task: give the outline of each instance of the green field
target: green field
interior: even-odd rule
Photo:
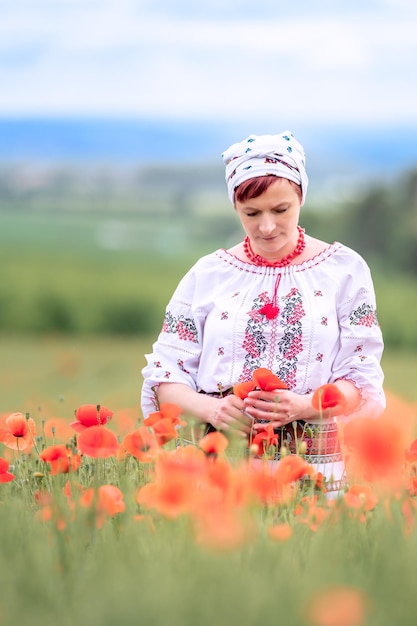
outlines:
[[[69,417],[79,405],[87,403],[100,403],[115,409],[137,407],[139,416],[139,402],[141,382],[141,370],[145,362],[144,354],[151,349],[152,338],[88,337],[45,337],[1,336],[2,358],[0,362],[0,413],[17,411],[28,412],[35,415],[40,411],[47,417],[56,416]],[[417,355],[407,352],[389,350],[385,352],[383,362],[386,378],[386,389],[409,401],[417,401]]]
[[[190,518],[185,515],[172,519],[136,507],[136,491],[149,477],[149,467],[138,464],[134,458],[123,460],[84,457],[81,473],[50,475],[33,452],[27,459],[1,446],[1,455],[12,459],[10,468],[17,476],[17,480],[0,486],[0,526],[3,534],[0,544],[0,624],[7,626],[32,626],[36,621],[46,626],[83,624],[102,626],[147,624],[182,626],[281,624],[288,626],[413,626],[416,614],[415,589],[416,581],[417,517],[405,518],[403,506],[416,501],[406,494],[381,503],[365,513],[355,507],[343,509],[335,524],[329,517],[331,509],[325,502],[313,503],[302,515],[293,513],[298,501],[246,507],[257,529],[256,536],[248,535],[234,547],[214,548],[197,542]],[[38,421],[52,417],[72,418],[74,409],[85,403],[101,403],[114,410],[136,407],[139,415],[140,371],[152,339],[2,336],[0,412],[27,411]],[[78,494],[78,480],[91,485],[110,483],[121,488],[126,509],[97,526],[98,513],[80,506],[76,496],[71,510],[61,492],[68,479]],[[409,353],[388,352],[384,358],[388,389],[417,402],[417,359]],[[334,589],[365,602],[363,620],[352,616],[349,606],[336,607],[335,621],[311,621],[307,613],[315,596],[331,594]],[[292,536],[284,541],[270,540],[267,528],[281,523],[292,528]],[[43,488],[55,506],[37,504],[36,496]],[[216,488],[235,484],[225,476]],[[206,512],[209,521],[213,504]],[[213,521],[222,527],[214,512]]]
[[[180,222],[172,217],[159,221],[138,215],[122,216],[87,213],[55,214],[26,212],[12,213],[2,211],[0,218],[0,333],[19,335],[24,334],[105,335],[139,337],[154,335],[160,328],[165,306],[180,278],[200,255],[230,243],[230,230],[209,235],[194,233],[198,219]],[[377,297],[378,314],[387,348],[417,351],[417,329],[414,312],[417,306],[416,278],[400,275],[389,275],[375,267],[373,272]],[[180,232],[188,234],[184,239]]]
[[[101,402],[118,407],[139,406],[140,372],[144,364],[144,356],[160,329],[166,303],[181,276],[200,255],[227,243],[230,231],[208,235],[196,230],[205,221],[201,218],[181,221],[168,216],[161,221],[136,213],[122,214],[93,211],[0,211],[0,330],[2,358],[0,362],[0,412],[19,410],[32,412],[40,410],[68,415],[80,404]],[[417,330],[414,313],[417,306],[417,292],[414,279],[375,272],[378,312],[386,346],[383,364],[386,374],[386,388],[410,400],[417,400]],[[187,231],[187,241],[181,238],[181,232]]]

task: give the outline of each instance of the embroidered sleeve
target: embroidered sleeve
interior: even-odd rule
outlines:
[[[141,372],[144,378],[141,403],[144,417],[157,408],[155,391],[160,383],[165,382],[183,383],[195,390],[201,350],[205,314],[202,310],[193,308],[193,297],[195,280],[192,274],[188,274],[180,283],[167,307],[159,336],[153,347],[152,353],[145,355],[147,364]]]
[[[355,384],[360,391],[363,399],[372,401],[383,409],[385,405],[385,398],[383,390],[383,374],[380,363],[383,350],[383,339],[377,316],[374,288],[368,267],[365,264],[346,280],[346,284],[341,294],[341,302],[338,308],[340,335],[340,348],[333,364],[333,376],[331,382],[340,379],[349,380]]]

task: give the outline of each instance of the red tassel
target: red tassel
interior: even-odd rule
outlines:
[[[279,312],[279,307],[276,306],[272,303],[268,303],[261,307],[262,308],[258,311],[262,314],[269,320],[274,319],[278,316]]]

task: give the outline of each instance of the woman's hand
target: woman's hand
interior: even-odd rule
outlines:
[[[259,423],[259,420],[266,421],[275,428],[281,427],[296,420],[305,420],[312,416],[313,412],[311,405],[311,395],[301,395],[289,390],[280,389],[268,392],[259,390],[249,392],[248,397],[243,400],[245,412],[254,417],[256,421],[253,426],[254,431],[266,428],[264,423]]]
[[[244,401],[238,397],[232,394],[216,400],[217,404],[214,414],[210,421],[213,426],[218,430],[225,431],[233,431],[243,436],[249,435],[252,430],[254,421],[251,416],[245,413]]]

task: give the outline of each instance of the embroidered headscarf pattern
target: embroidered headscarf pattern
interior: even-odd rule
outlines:
[[[226,170],[225,175],[230,202],[234,203],[234,191],[242,183],[254,177],[270,175],[286,178],[300,185],[302,189],[302,204],[304,204],[308,185],[308,179],[305,167],[305,153],[303,148],[290,131],[275,135],[251,135],[244,140],[230,146],[222,155]]]

